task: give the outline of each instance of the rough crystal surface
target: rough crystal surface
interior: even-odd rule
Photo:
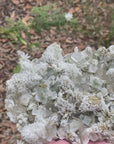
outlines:
[[[7,113],[11,121],[17,123],[18,130],[21,132],[22,138],[25,141],[30,144],[42,144],[57,138],[61,139],[65,139],[69,140],[72,144],[88,144],[89,140],[95,141],[104,139],[113,143],[114,143],[114,45],[113,45],[106,49],[107,48],[102,47],[96,51],[92,51],[91,47],[87,47],[83,52],[78,52],[78,49],[76,47],[74,52],[65,56],[62,56],[62,50],[58,44],[54,43],[48,47],[40,59],[34,59],[31,61],[29,60],[29,56],[20,51],[18,53],[20,56],[19,63],[21,67],[21,71],[13,75],[10,80],[8,80],[6,84],[7,94],[5,102],[5,106],[7,110]]]

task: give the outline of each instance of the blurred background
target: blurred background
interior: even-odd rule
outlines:
[[[20,66],[17,64],[18,62],[17,50],[21,50],[30,55],[32,59],[41,57],[41,55],[46,48],[46,47],[55,42],[59,43],[63,51],[63,55],[73,52],[74,49],[77,45],[80,51],[84,49],[88,46],[91,46],[93,50],[95,50],[102,46],[108,47],[114,43],[114,1],[112,0],[51,0],[0,0],[0,144],[16,144],[17,139],[21,139],[20,135],[17,131],[16,125],[11,122],[8,118],[6,114],[6,110],[4,104],[4,100],[6,95],[5,84],[6,80],[10,79],[11,75],[20,71]]]

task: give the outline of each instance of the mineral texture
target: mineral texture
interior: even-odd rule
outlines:
[[[18,53],[20,57],[19,64],[21,68],[20,72],[13,75],[10,80],[7,81],[6,85],[7,95],[5,101],[5,106],[7,110],[7,114],[12,122],[16,123],[19,130],[22,136],[23,141],[27,142],[29,144],[43,144],[48,142],[54,139],[65,139],[69,141],[73,144],[88,144],[89,140],[93,141],[102,140],[106,140],[114,144],[114,44],[108,48],[102,47],[96,51],[92,51],[92,47],[87,47],[84,51],[78,52],[78,48],[75,48],[74,52],[63,56],[62,54],[62,50],[58,44],[54,43],[47,48],[40,59],[36,59],[30,60],[28,55],[20,51]]]

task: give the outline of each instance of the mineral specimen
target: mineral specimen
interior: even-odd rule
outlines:
[[[29,56],[22,52],[18,51],[20,58],[19,63],[21,68],[20,72],[13,75],[10,80],[7,81],[6,86],[7,94],[5,102],[5,106],[7,110],[7,114],[12,122],[17,123],[18,130],[19,130],[22,136],[22,140],[30,144],[43,144],[54,139],[65,139],[69,141],[73,144],[88,144],[89,140],[95,141],[104,139],[113,143],[114,143],[114,44],[107,49],[103,47],[99,48],[97,51],[93,51],[89,46],[83,51],[79,53],[76,47],[73,53],[62,56],[62,50],[58,44],[54,43],[48,47],[40,59],[34,59],[31,61],[29,60]]]

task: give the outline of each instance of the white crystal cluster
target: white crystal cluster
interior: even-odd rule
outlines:
[[[53,139],[65,139],[69,141],[73,144],[88,144],[89,140],[95,141],[100,140],[106,140],[114,143],[114,44],[107,49],[104,47],[99,48],[97,51],[93,51],[89,46],[83,51],[79,53],[76,47],[74,53],[68,54],[64,56],[62,54],[62,50],[58,44],[54,43],[48,47],[40,59],[28,60],[29,56],[20,51],[18,53],[20,57],[19,63],[21,67],[21,71],[13,75],[10,80],[7,81],[7,94],[5,102],[5,106],[7,110],[7,114],[12,122],[17,123],[18,130],[21,132],[22,138],[24,141],[30,144],[44,144],[49,141]]]

